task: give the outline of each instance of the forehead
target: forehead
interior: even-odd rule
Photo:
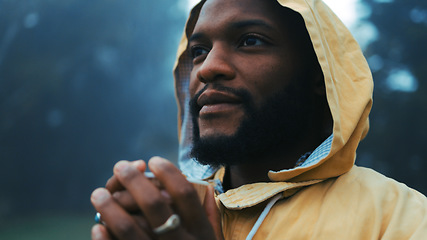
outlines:
[[[284,8],[278,4],[276,0],[207,0],[202,7],[200,14],[195,27],[206,26],[213,26],[235,21],[246,19],[259,19],[271,24],[279,25],[285,24],[284,12]]]
[[[227,9],[230,9],[235,8],[244,10],[248,11],[255,10],[261,8],[267,8],[267,6],[273,6],[274,1],[276,0],[206,0],[202,8],[202,13],[203,11],[214,12],[221,12]]]

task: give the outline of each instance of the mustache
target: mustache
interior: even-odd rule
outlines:
[[[235,88],[227,87],[223,85],[215,83],[208,83],[190,99],[189,106],[190,104],[190,113],[194,116],[198,116],[199,111],[201,110],[201,105],[200,107],[197,103],[198,98],[208,89],[217,90],[217,91],[229,93],[234,95],[238,97],[242,102],[245,106],[252,107],[254,106],[254,102],[252,97],[250,93],[246,89],[240,88]]]

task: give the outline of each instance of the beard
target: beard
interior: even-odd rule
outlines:
[[[222,91],[230,92],[239,97],[242,101],[245,115],[240,125],[234,134],[230,136],[222,136],[222,135],[200,138],[200,134],[198,122],[200,107],[196,104],[197,99],[207,87],[208,85],[197,94],[190,101],[190,113],[192,117],[193,127],[193,147],[190,154],[196,161],[204,165],[219,166],[226,166],[255,163],[281,152],[291,150],[301,139],[305,135],[304,131],[309,121],[312,110],[309,94],[305,85],[303,79],[296,79],[301,80],[299,84],[293,84],[287,86],[276,94],[263,101],[260,107],[256,108],[251,94],[244,89],[233,89],[213,84],[212,88]]]

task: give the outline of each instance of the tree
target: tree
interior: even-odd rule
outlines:
[[[426,83],[427,73],[427,47],[425,43],[427,38],[427,2],[416,0],[394,1],[362,0],[372,11],[367,20],[375,25],[378,33],[377,38],[364,51],[372,70],[375,84],[374,99],[374,106],[371,116],[371,129],[367,138],[361,145],[359,152],[360,164],[367,165],[420,191],[427,195],[427,158],[425,152],[427,145],[427,127],[425,119],[427,118],[427,87]]]
[[[176,114],[172,70],[176,50],[185,20],[185,15],[177,1],[160,0],[156,1],[124,1],[102,0],[93,1],[71,0],[45,0],[23,1],[2,0],[0,4],[0,156],[2,163],[0,206],[0,221],[24,212],[52,210],[85,211],[92,208],[89,201],[90,192],[97,186],[102,186],[110,175],[113,164],[121,159],[147,159],[153,155],[161,153],[173,160],[177,153]]]

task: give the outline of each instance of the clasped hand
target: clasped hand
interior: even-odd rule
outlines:
[[[159,157],[153,157],[148,163],[149,168],[162,187],[161,188],[145,176],[146,163],[141,160],[132,162],[126,161],[120,161],[114,167],[114,175],[108,180],[105,188],[98,188],[92,193],[91,201],[96,210],[101,214],[103,224],[95,224],[92,229],[92,240],[127,240],[136,239],[140,240],[157,239],[163,240],[172,239],[223,239],[221,231],[220,216],[214,198],[213,188],[209,185],[204,201],[203,206],[193,186],[172,163]],[[156,234],[152,231],[166,222],[174,213],[180,217],[180,224],[172,230],[160,234]]]

